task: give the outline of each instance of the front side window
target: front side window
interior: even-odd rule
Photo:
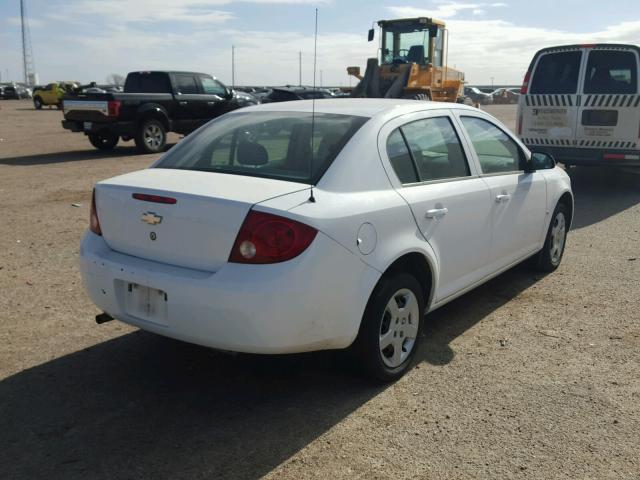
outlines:
[[[582,51],[568,51],[566,52],[549,53],[541,56],[534,72],[530,92],[532,94],[575,94],[577,91],[579,72],[582,55]]]
[[[521,171],[523,160],[521,151],[517,144],[505,133],[500,129],[489,121],[475,117],[462,116],[462,122],[470,138],[479,160],[483,174],[490,174]]]
[[[204,171],[272,178],[307,183],[316,183],[357,130],[367,121],[366,117],[319,113],[314,116],[309,112],[255,112],[228,115],[212,122],[171,149],[155,167]]]
[[[200,77],[201,83],[205,94],[213,95],[217,95],[223,97],[227,95],[227,91],[225,87],[218,81],[210,77]]]
[[[635,53],[628,51],[594,50],[589,53],[589,55],[585,77],[584,94],[591,94],[608,93],[625,94],[633,94],[637,93],[637,63]]]
[[[420,182],[470,176],[470,171],[460,141],[450,120],[446,116],[415,121],[403,126],[402,129],[418,171]]]

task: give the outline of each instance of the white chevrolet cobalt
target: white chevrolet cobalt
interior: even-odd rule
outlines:
[[[158,334],[223,350],[269,354],[351,348],[362,366],[377,380],[390,381],[404,374],[416,353],[424,315],[527,258],[540,270],[551,271],[559,266],[573,213],[570,179],[547,154],[532,154],[505,127],[487,113],[466,106],[408,100],[342,99],[275,103],[237,110],[210,122],[170,150],[150,168],[99,182],[95,187],[90,226],[81,246],[82,279],[93,302],[106,313],[96,317],[100,322],[114,318]]]

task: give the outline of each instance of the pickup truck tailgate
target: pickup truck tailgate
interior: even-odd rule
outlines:
[[[84,113],[89,112],[92,114],[99,113],[106,117],[109,112],[109,101],[91,100],[63,100],[63,109],[65,116],[72,112]]]

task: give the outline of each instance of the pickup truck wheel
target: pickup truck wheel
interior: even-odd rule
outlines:
[[[101,132],[97,133],[93,133],[88,135],[90,141],[93,146],[101,150],[110,150],[114,148],[117,144],[119,139],[118,135],[111,132]]]
[[[40,97],[36,96],[33,100],[35,109],[39,110],[42,109],[43,103],[42,105],[42,101]]]
[[[159,121],[155,119],[149,119],[142,123],[135,137],[135,142],[138,149],[143,152],[148,153],[157,153],[163,151],[166,144],[166,131],[164,125]]]

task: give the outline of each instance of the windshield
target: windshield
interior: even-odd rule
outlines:
[[[253,112],[228,115],[210,123],[190,136],[168,152],[155,167],[162,168],[196,170],[272,178],[305,183],[315,184],[321,177],[352,136],[369,119],[364,117],[321,113],[316,113],[313,119],[311,112]]]
[[[428,29],[423,27],[416,28],[415,26],[402,24],[396,25],[386,25],[383,30],[382,61],[383,64],[399,63],[415,63],[422,64],[429,63],[429,41],[430,37]]]

